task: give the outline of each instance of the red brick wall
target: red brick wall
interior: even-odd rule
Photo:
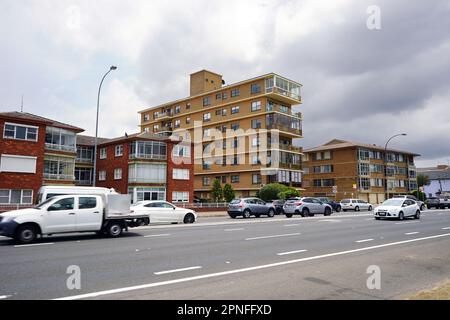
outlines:
[[[124,194],[128,194],[128,172],[129,150],[129,141],[121,141],[116,143],[105,146],[101,145],[98,147],[97,156],[97,169],[96,186],[101,187],[113,188],[120,193]],[[114,169],[122,168],[122,179],[118,180],[114,180]],[[118,145],[123,145],[123,155],[118,157],[115,156],[115,147]],[[100,151],[104,146],[107,150],[107,159],[100,159]],[[106,169],[106,181],[99,181],[99,172]]]
[[[182,161],[180,165],[173,162],[172,156],[172,152],[173,148],[179,142],[168,141],[168,149],[167,153],[168,157],[167,172],[167,192],[166,190],[167,197],[167,201],[173,201],[172,196],[172,191],[177,191],[184,192],[189,191],[189,202],[192,203],[194,194],[194,148],[192,143],[191,148],[191,159],[187,158]],[[186,169],[190,169],[190,180],[174,180],[172,172],[174,168]]]
[[[5,121],[4,119],[0,119],[0,154],[5,154],[29,156],[37,157],[36,174],[16,173],[12,173],[0,172],[0,189],[33,189],[34,202],[36,199],[38,191],[42,184],[43,180],[44,157],[45,143],[45,130],[46,126],[19,120],[20,121],[10,121],[19,124],[27,124],[39,127],[38,134],[38,141],[34,142],[8,139],[3,138],[4,125]]]

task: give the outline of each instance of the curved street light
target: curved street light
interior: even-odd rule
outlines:
[[[387,171],[388,156],[387,155],[387,148],[390,141],[397,137],[402,136],[407,136],[407,134],[406,133],[402,133],[400,134],[396,134],[389,138],[385,145],[385,158],[384,156],[385,162],[385,167],[386,185],[386,191],[387,195],[386,200],[390,199],[389,198],[389,191]]]
[[[102,79],[99,86],[98,93],[97,105],[96,120],[95,138],[94,145],[94,160],[93,181],[93,185],[95,188],[96,184],[96,173],[97,157],[97,153],[98,133],[98,124],[99,112],[100,94],[102,86],[103,83],[107,75],[112,71],[117,70],[117,66],[111,66],[109,70],[105,74]]]

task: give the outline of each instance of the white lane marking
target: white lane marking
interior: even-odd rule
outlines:
[[[301,224],[288,224],[284,225],[284,227],[289,227],[298,226]]]
[[[139,290],[186,282],[223,276],[240,273],[276,267],[280,266],[321,259],[331,257],[366,251],[392,246],[439,238],[449,237],[450,233],[401,241],[379,245],[332,253],[321,255],[280,262],[233,270],[196,276],[165,281],[115,289],[95,292],[79,295],[71,296],[55,299],[53,300],[76,300],[90,298],[126,292]]]
[[[418,232],[408,232],[410,233],[405,233],[405,235],[414,235],[420,233]]]
[[[267,236],[257,237],[249,238],[245,239],[246,241],[257,240],[273,238],[283,237],[294,236],[300,235],[300,233],[294,233],[290,234],[286,234],[276,235]]]
[[[418,221],[412,221],[410,222],[398,222],[394,224],[399,225],[401,224],[403,225],[407,224],[411,224],[418,223]]]
[[[287,255],[298,253],[306,252],[308,250],[295,250],[297,251],[293,251],[287,252],[277,253],[278,256],[282,256]]]
[[[194,270],[203,268],[200,266],[193,266],[195,267],[190,267],[178,269],[169,270],[165,271],[156,272],[153,274],[158,275],[162,275],[167,274],[180,272]]]
[[[158,234],[154,235],[149,235],[143,237],[145,238],[158,237],[162,237],[169,236],[172,234]]]
[[[442,228],[442,230],[449,230],[450,228],[450,227],[446,227]]]
[[[1,295],[0,298],[0,300],[9,298],[10,297],[12,296],[10,295]]]
[[[224,231],[228,232],[233,231],[237,231],[246,230],[243,228],[236,228],[232,229],[225,229]]]
[[[361,240],[355,241],[357,243],[361,243],[373,241],[375,239],[365,239]]]
[[[33,244],[21,245],[17,245],[13,246],[16,248],[27,247],[40,246],[53,245],[56,243],[39,243],[37,244]]]
[[[336,220],[328,219],[324,219],[317,221],[320,222],[341,222],[340,220],[334,219]],[[350,220],[352,219],[347,219]]]

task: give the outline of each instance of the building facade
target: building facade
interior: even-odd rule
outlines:
[[[428,185],[424,185],[424,191],[427,196],[430,197],[442,195],[450,195],[450,165],[438,165],[437,167],[419,168],[417,170],[418,174],[421,174],[428,177],[430,183]]]
[[[211,199],[210,191],[214,180],[218,179],[223,184],[228,183],[232,185],[237,197],[253,196],[264,184],[278,182],[300,188],[302,176],[301,159],[302,149],[293,145],[296,139],[302,138],[302,114],[293,111],[293,106],[301,103],[300,84],[273,73],[225,86],[221,75],[205,70],[190,75],[190,96],[185,98],[141,111],[141,131],[167,136],[178,136],[193,141],[195,145],[194,188],[196,197],[203,199]]]
[[[29,113],[17,112],[2,112],[0,116],[0,205],[29,205],[35,202],[39,188],[43,185],[75,185],[76,135],[84,130],[83,129]]]
[[[417,189],[417,174],[413,158],[420,155],[410,152],[388,149],[386,155],[384,148],[379,146],[354,142],[335,139],[321,146],[305,150],[303,162],[305,172],[303,186],[306,190],[303,195],[317,197],[321,196],[333,198],[339,201],[345,198],[359,198],[375,204],[383,202],[387,197],[391,197],[396,194],[405,194]]]

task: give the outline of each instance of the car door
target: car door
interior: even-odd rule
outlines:
[[[179,211],[177,211],[175,206],[171,204],[166,202],[162,202],[161,205],[161,209],[164,213],[164,217],[165,221],[163,222],[171,222],[169,223],[175,222],[179,222],[180,220],[180,215]]]
[[[416,212],[417,208],[417,202],[413,200],[409,200],[408,213],[409,216],[414,216]]]
[[[76,231],[75,201],[75,197],[68,197],[59,200],[55,202],[47,208],[47,211],[43,219],[46,231],[43,231],[48,234],[55,233],[73,232]]]
[[[269,207],[268,206],[265,202],[261,200],[257,200],[258,208],[258,212],[261,214],[267,214],[268,212]]]
[[[324,211],[324,205],[317,199],[312,199],[312,210],[311,212],[316,214],[319,213],[323,213]]]
[[[167,208],[164,207],[163,202],[154,202],[144,205],[145,209],[148,214],[150,219],[150,223],[158,223],[167,222],[168,216]]]
[[[99,197],[95,197],[83,196],[79,196],[77,205],[78,209],[75,216],[76,217],[77,231],[97,231],[101,229],[103,218],[103,211],[102,204]]]
[[[245,201],[252,214],[259,213],[258,208],[258,206],[255,199],[249,199]]]
[[[407,217],[411,215],[411,213],[412,201],[408,199],[405,199],[402,206],[402,210],[404,214],[405,217]]]

